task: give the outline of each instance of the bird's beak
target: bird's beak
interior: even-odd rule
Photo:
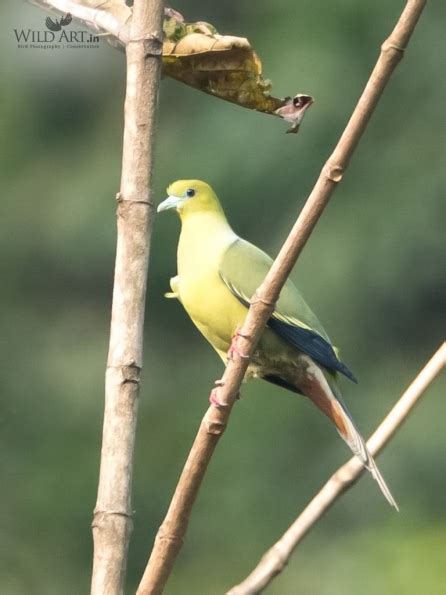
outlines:
[[[157,210],[158,213],[164,211],[174,208],[176,208],[185,201],[185,197],[179,197],[171,195],[169,195],[165,200],[158,205]]]

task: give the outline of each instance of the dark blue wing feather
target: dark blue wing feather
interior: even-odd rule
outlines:
[[[356,383],[356,379],[350,370],[339,359],[325,331],[292,282],[288,280],[282,290],[275,310],[267,325],[284,340],[298,350],[310,356],[316,362],[327,369],[340,372]],[[219,271],[222,280],[237,299],[248,308],[251,297],[264,279],[272,264],[271,258],[252,244],[238,238],[227,250],[221,262]],[[269,377],[270,382],[279,383],[277,377]],[[246,267],[241,267],[239,263],[245,263]]]
[[[338,359],[332,346],[322,337],[316,332],[303,328],[292,325],[272,317],[268,322],[268,326],[277,333],[280,337],[300,351],[310,356],[314,361],[328,369],[340,372],[355,383],[358,381],[347,366]]]

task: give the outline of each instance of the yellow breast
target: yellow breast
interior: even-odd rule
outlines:
[[[233,296],[220,277],[219,272],[219,265],[227,249],[237,238],[225,220],[209,213],[200,213],[187,218],[183,223],[178,249],[178,291],[181,302],[196,326],[222,357],[229,347],[234,332],[242,324],[246,314],[246,308]]]

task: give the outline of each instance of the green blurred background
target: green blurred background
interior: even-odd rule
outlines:
[[[88,592],[92,549],[90,525],[96,494],[103,407],[103,378],[107,349],[115,242],[115,194],[119,186],[125,57],[102,42],[99,50],[38,51],[17,49],[13,28],[43,28],[45,14],[27,3],[2,3],[1,175],[2,348],[0,566],[1,594],[74,595]],[[343,382],[344,395],[363,433],[368,435],[440,343],[444,333],[440,252],[444,245],[445,201],[445,3],[428,3],[406,56],[383,98],[345,178],[307,246],[293,276],[360,380],[359,386]],[[285,125],[278,119],[234,107],[168,80],[162,81],[155,175],[155,199],[162,200],[169,182],[183,177],[204,178],[214,185],[237,232],[275,255],[344,126],[374,62],[380,44],[396,20],[404,2],[342,0],[329,3],[322,0],[228,1],[217,4],[179,0],[175,6],[190,20],[210,20],[221,32],[247,36],[260,54],[277,96],[305,92],[317,98],[298,136],[284,134]],[[349,453],[327,420],[304,400],[261,382],[247,385],[212,462],[167,594],[217,595],[242,578]],[[399,515],[390,510],[370,477],[363,478],[315,528],[268,593],[333,595],[374,594],[437,595],[446,592],[446,535],[445,376],[432,385],[424,401],[380,458],[380,466],[402,508]],[[173,273],[179,225],[174,215],[156,218],[150,264],[144,365],[134,483],[135,527],[130,550],[128,592],[133,593],[204,410],[213,380],[221,375],[221,364],[176,303],[162,298]]]

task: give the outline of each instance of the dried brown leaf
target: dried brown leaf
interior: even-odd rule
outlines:
[[[165,38],[163,49],[164,74],[206,93],[247,108],[278,116],[292,124],[287,132],[297,132],[306,110],[313,102],[312,97],[302,94],[282,99],[270,96],[271,83],[263,78],[261,61],[246,38],[219,35],[213,26],[205,22],[186,23],[182,15],[171,13],[166,16],[164,27]]]
[[[279,98],[271,96],[271,82],[263,78],[261,61],[248,40],[245,38],[219,34],[213,25],[203,21],[188,23],[179,12],[171,8],[165,8],[163,51],[163,70],[164,74],[203,92],[246,108],[278,116],[291,124],[288,132],[297,132],[307,109],[313,102],[312,96],[300,94],[293,97]],[[132,9],[124,0],[70,0],[68,5],[72,16],[105,37],[112,46],[124,49],[129,40]],[[43,7],[62,11],[60,2],[53,4],[52,0],[28,0]]]

